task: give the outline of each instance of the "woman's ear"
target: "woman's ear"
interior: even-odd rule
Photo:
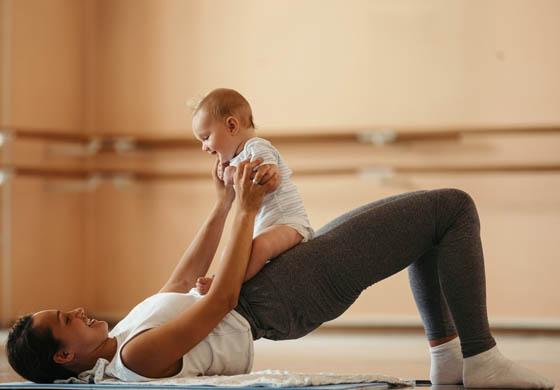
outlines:
[[[228,132],[232,135],[236,135],[239,131],[239,123],[238,119],[234,116],[230,116],[226,118],[226,124]]]
[[[74,353],[70,352],[62,351],[57,351],[53,357],[54,361],[59,364],[63,364],[68,363],[74,360]]]

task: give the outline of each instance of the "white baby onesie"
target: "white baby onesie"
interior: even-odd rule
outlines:
[[[252,237],[255,237],[268,227],[274,225],[286,225],[293,228],[303,236],[302,243],[313,238],[314,232],[309,222],[307,214],[303,204],[303,201],[296,188],[290,179],[292,172],[286,164],[277,149],[268,141],[261,138],[255,137],[250,139],[246,142],[243,150],[231,160],[229,165],[237,167],[238,164],[250,157],[252,161],[259,157],[263,158],[262,165],[273,164],[278,166],[281,183],[277,190],[271,194],[265,195],[263,203],[255,219],[254,233]]]

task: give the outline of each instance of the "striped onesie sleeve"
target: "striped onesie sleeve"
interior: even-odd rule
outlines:
[[[302,199],[295,185],[291,182],[290,177],[292,172],[285,162],[276,148],[269,141],[256,137],[247,141],[242,151],[230,161],[230,165],[236,167],[240,162],[245,160],[250,157],[252,161],[260,157],[264,160],[262,164],[273,164],[278,166],[281,183],[278,189],[273,193],[266,195],[262,205],[256,217],[253,237],[255,237],[268,227],[274,225],[280,224],[287,225],[294,228],[304,237],[302,241],[307,241],[314,237],[314,233],[308,219],[307,213],[304,207]]]

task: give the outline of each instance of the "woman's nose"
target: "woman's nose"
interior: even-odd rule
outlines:
[[[77,308],[73,310],[72,309],[72,314],[76,315],[77,316],[82,316],[85,312],[85,311],[82,307],[78,307],[80,308]]]

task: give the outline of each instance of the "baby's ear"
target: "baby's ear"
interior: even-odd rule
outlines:
[[[238,133],[239,129],[239,123],[238,119],[234,116],[230,116],[226,118],[226,124],[227,128],[230,133],[230,134],[235,135]]]

